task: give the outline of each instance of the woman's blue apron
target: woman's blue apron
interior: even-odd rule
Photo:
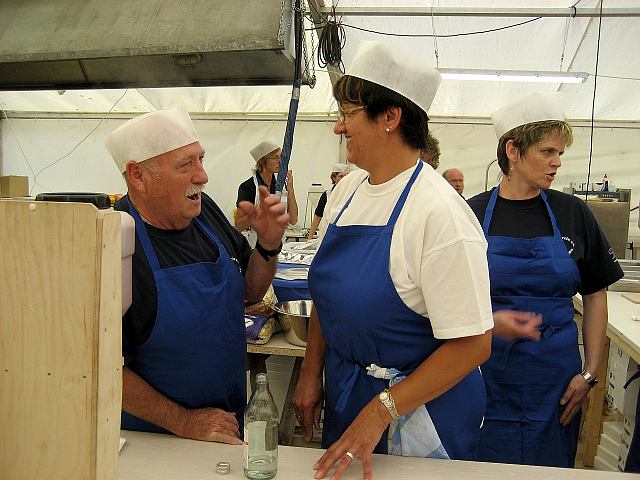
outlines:
[[[338,439],[368,402],[389,385],[386,380],[367,375],[366,367],[372,364],[400,370],[404,376],[410,374],[445,341],[434,338],[429,319],[409,309],[398,295],[389,272],[391,242],[394,226],[423,164],[419,161],[417,166],[399,198],[386,225],[380,226],[361,225],[337,226],[338,221],[353,197],[346,202],[334,223],[329,224],[326,234],[310,268],[309,277],[309,289],[317,311],[323,335],[327,343],[325,362],[325,409],[322,444],[325,449]],[[451,389],[425,405],[449,458],[469,460],[475,459],[479,430],[485,405],[484,385],[477,369]],[[375,453],[387,453],[387,431],[375,447]]]
[[[244,322],[244,281],[238,265],[232,260],[221,242],[206,223],[199,218],[194,219],[197,225],[220,251],[217,262],[204,262],[169,268],[161,268],[141,217],[129,201],[130,211],[136,223],[136,230],[153,273],[157,292],[157,315],[155,325],[148,339],[128,359],[127,366],[162,394],[186,408],[214,407],[235,413],[242,431],[243,412],[246,404],[246,336]],[[122,411],[122,429],[165,433],[163,429]]]
[[[491,358],[481,367],[487,390],[487,409],[481,434],[479,460],[506,463],[566,467],[573,467],[580,419],[579,412],[569,426],[562,427],[559,420],[563,409],[560,405],[560,399],[572,378],[582,370],[572,298],[579,286],[580,278],[576,265],[569,255],[544,191],[540,193],[546,206],[553,229],[553,236],[527,239],[489,235],[489,229],[499,191],[495,188],[486,209],[483,225],[483,229],[488,242],[488,259],[493,312],[508,309],[542,314],[541,337],[539,341],[523,340],[507,341],[493,335]]]

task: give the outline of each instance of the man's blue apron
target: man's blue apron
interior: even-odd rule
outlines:
[[[338,221],[353,197],[346,202],[334,223],[329,224],[326,234],[310,268],[309,287],[327,345],[325,361],[325,411],[323,429],[323,448],[327,448],[341,436],[365,405],[389,385],[386,380],[367,375],[366,367],[372,364],[398,369],[405,375],[410,374],[445,341],[434,338],[429,319],[410,310],[398,295],[389,272],[391,242],[394,226],[410,190],[422,167],[423,163],[419,162],[397,202],[387,224],[382,226],[357,225],[337,226]],[[443,445],[451,459],[475,459],[479,429],[485,405],[484,385],[477,369],[451,389],[426,405]],[[387,453],[387,431],[373,450],[377,453]]]
[[[580,416],[576,414],[571,425],[562,428],[559,419],[563,409],[559,402],[571,379],[582,370],[572,299],[581,280],[576,265],[569,255],[544,191],[540,194],[546,206],[553,229],[553,236],[527,239],[488,235],[499,190],[495,188],[486,209],[483,225],[483,229],[488,242],[488,259],[493,312],[508,309],[542,314],[541,337],[539,341],[523,340],[507,341],[493,335],[491,358],[481,367],[487,390],[487,409],[481,434],[479,460],[507,463],[564,467],[573,467]]]
[[[136,230],[152,270],[157,292],[157,315],[155,325],[148,339],[129,357],[127,366],[162,394],[186,408],[216,407],[236,414],[242,432],[243,411],[246,404],[246,337],[244,321],[244,281],[238,265],[232,260],[221,242],[206,223],[199,218],[194,219],[196,223],[219,250],[219,258],[215,263],[205,262],[161,269],[142,218],[129,201],[130,210],[136,224]],[[162,432],[165,430],[122,411],[122,429]]]

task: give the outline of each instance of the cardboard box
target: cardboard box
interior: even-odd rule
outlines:
[[[29,176],[0,176],[0,197],[24,197],[29,195]]]
[[[640,384],[640,380],[633,381],[626,390],[624,386],[628,379],[637,372],[637,363],[616,346],[612,345],[610,350],[607,377],[607,386],[606,391],[607,403],[616,410],[624,415],[635,415],[635,410]]]

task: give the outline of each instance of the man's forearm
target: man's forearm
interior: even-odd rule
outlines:
[[[125,367],[123,370],[123,394],[122,409],[131,414],[146,421],[165,429],[177,435],[182,435],[184,408],[160,393],[133,371]]]
[[[276,270],[277,262],[277,255],[267,261],[257,250],[254,250],[249,260],[249,263],[245,275],[245,300],[255,302],[262,300],[273,279]]]

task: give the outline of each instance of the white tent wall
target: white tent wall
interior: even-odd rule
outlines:
[[[43,192],[91,192],[124,193],[127,187],[103,144],[106,136],[124,122],[124,118],[106,120],[69,155],[65,157],[98,125],[99,119],[59,118],[10,118],[2,122],[3,162],[2,175],[25,175],[30,177],[31,196]],[[194,116],[194,122],[202,144],[206,151],[205,166],[209,179],[206,191],[215,200],[230,220],[237,196],[238,185],[251,176],[252,168],[255,164],[248,151],[262,140],[269,139],[277,143],[282,143],[286,121],[266,120],[225,120]],[[294,142],[289,167],[293,172],[295,189],[299,210],[299,227],[309,227],[312,207],[307,208],[307,193],[312,183],[319,183],[329,187],[331,166],[339,161],[339,138],[333,132],[333,121],[299,121],[296,125]]]
[[[125,191],[125,184],[104,147],[105,136],[122,123],[125,119],[109,119],[102,123],[72,154],[43,170],[73,149],[98,123],[98,119],[48,118],[27,119],[11,117],[3,122],[4,175],[29,175],[33,195],[45,191],[92,191],[118,193]],[[266,138],[282,142],[285,121],[245,119],[223,119],[194,116],[197,129],[206,152],[205,167],[209,176],[207,191],[218,203],[229,218],[235,205],[238,185],[250,176],[253,161],[247,150]],[[451,167],[461,168],[465,175],[465,194],[467,198],[484,191],[486,166],[495,158],[496,140],[492,126],[485,120],[477,120],[473,123],[452,119],[434,119],[430,128],[440,142],[441,154],[439,173]],[[294,173],[294,183],[300,213],[299,227],[309,227],[312,213],[307,206],[307,193],[312,183],[330,184],[329,173],[332,164],[339,161],[340,137],[333,134],[333,121],[303,121],[297,122],[290,166]],[[594,129],[590,182],[598,182],[607,173],[612,188],[632,188],[632,206],[638,205],[640,194],[640,126],[613,126]],[[587,182],[590,141],[590,127],[574,126],[574,142],[562,158],[562,166],[552,188],[560,190],[571,183]],[[629,235],[640,238],[637,210],[631,214]],[[489,188],[497,182],[498,167],[495,162],[489,170]],[[42,170],[35,183],[33,176]]]

